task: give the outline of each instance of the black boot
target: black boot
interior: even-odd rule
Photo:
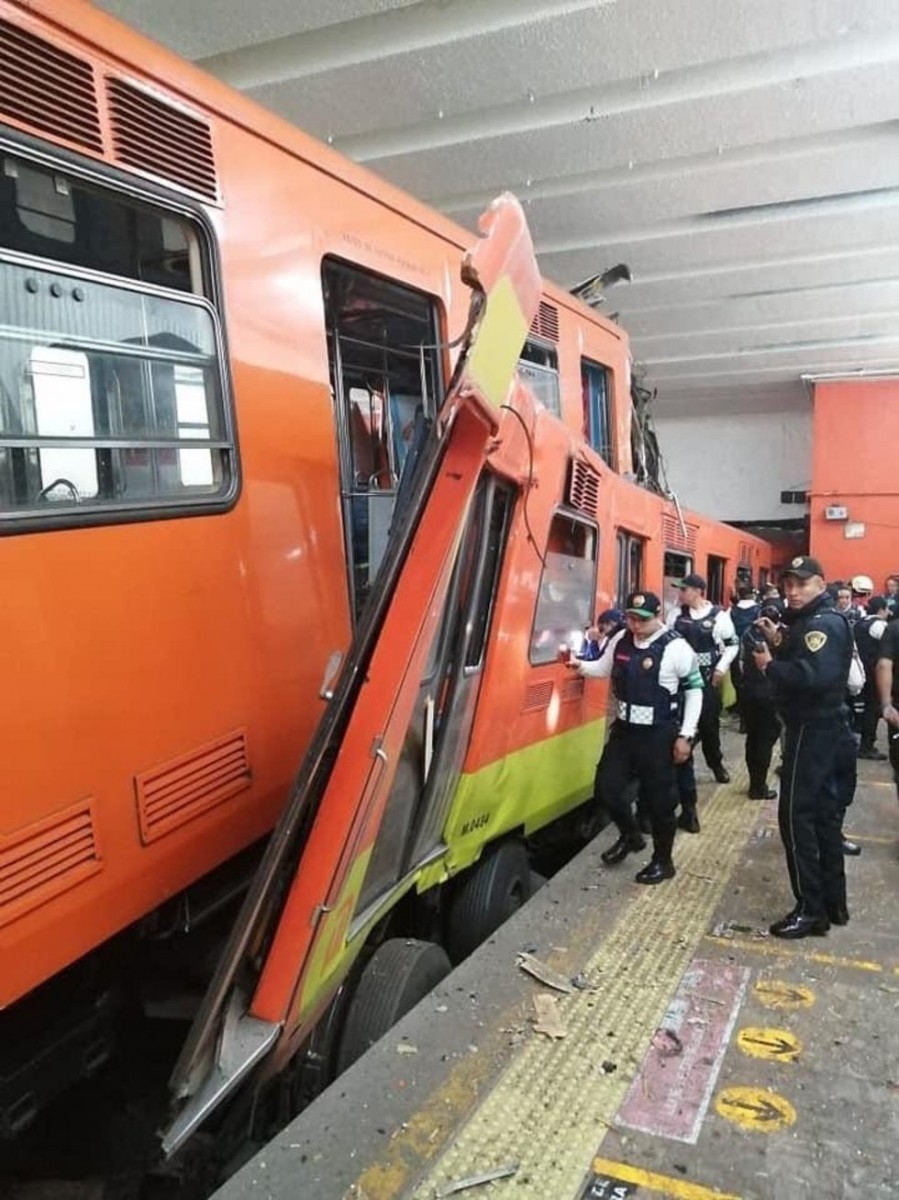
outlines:
[[[677,822],[678,826],[687,832],[696,834],[700,832],[700,824],[698,818],[696,806],[696,797],[689,799],[685,799],[681,801],[681,811],[678,817]]]
[[[646,885],[654,885],[674,877],[676,873],[672,860],[665,862],[653,857],[650,862],[635,875],[635,882]]]
[[[654,837],[654,850],[652,858],[649,863],[636,874],[635,881],[642,884],[655,885],[675,876],[675,869],[672,859],[672,852],[674,841],[674,831]]]
[[[602,862],[610,866],[619,864],[631,853],[638,852],[645,849],[646,843],[643,837],[637,831],[621,835],[614,844],[601,854]]]
[[[751,783],[748,792],[748,798],[755,800],[769,800],[777,798],[778,793],[773,789],[768,788],[766,781],[760,784],[756,783]]]
[[[852,856],[856,856],[860,855],[862,851],[862,847],[856,842],[849,840],[844,837],[842,841],[842,851],[844,855]]]
[[[769,931],[772,936],[790,940],[803,938],[809,936],[822,936],[826,934],[830,926],[830,922],[827,916],[811,915],[794,910],[786,916],[769,927]]]
[[[716,766],[712,767],[712,773],[717,783],[724,784],[729,783],[731,779],[730,775],[725,766],[721,763]]]

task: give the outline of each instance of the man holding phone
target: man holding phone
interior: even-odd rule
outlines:
[[[771,682],[778,711],[786,729],[779,803],[779,823],[792,888],[797,902],[792,911],[769,927],[773,936],[790,939],[826,934],[832,922],[844,925],[848,919],[842,839],[843,809],[836,782],[836,768],[843,721],[842,712],[853,654],[852,631],[845,617],[835,611],[826,588],[822,566],[813,557],[796,556],[782,575],[787,603],[782,629],[764,616],[754,624],[764,640],[752,653],[754,664]]]

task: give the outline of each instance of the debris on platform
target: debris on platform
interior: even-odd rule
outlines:
[[[527,973],[546,986],[567,994],[571,994],[574,989],[570,981],[564,976],[554,970],[532,955],[525,952],[518,955],[518,966]]]
[[[591,983],[589,979],[585,973],[579,972],[571,978],[572,985],[578,990],[595,990],[595,985]]]
[[[418,1047],[414,1044],[406,1042],[397,1043],[396,1052],[400,1054],[410,1055],[418,1053]]]
[[[532,998],[536,1016],[534,1028],[537,1033],[541,1033],[552,1039],[559,1039],[565,1037],[567,1033],[567,1029],[562,1020],[558,1010],[558,998],[547,993],[539,993]]]
[[[677,1056],[683,1053],[683,1044],[679,1036],[672,1030],[665,1027],[659,1027],[651,1039],[651,1044],[663,1058],[669,1058]]]
[[[613,1074],[618,1070],[618,1064],[610,1060],[602,1061],[601,1068],[602,1072],[607,1075]]]
[[[520,1167],[517,1161],[512,1163],[463,1178],[446,1184],[435,1191],[435,1200],[443,1200],[447,1197],[455,1195],[469,1189],[477,1187],[498,1180],[508,1178],[515,1175]]]

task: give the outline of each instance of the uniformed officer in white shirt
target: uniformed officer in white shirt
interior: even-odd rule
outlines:
[[[609,866],[646,847],[631,808],[628,784],[636,777],[652,823],[653,858],[636,876],[637,883],[656,884],[675,875],[672,852],[675,835],[675,766],[689,760],[702,704],[702,681],[694,652],[683,638],[663,625],[659,598],[648,591],[629,595],[625,610],[626,628],[612,638],[600,659],[571,664],[587,678],[611,678],[615,699],[613,707],[616,716],[607,745],[600,760],[596,778],[597,800],[608,810],[619,831],[619,838],[601,857]]]

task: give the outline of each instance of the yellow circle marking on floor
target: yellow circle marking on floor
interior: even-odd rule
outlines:
[[[786,1098],[766,1089],[741,1086],[735,1086],[724,1090],[716,1096],[715,1107],[718,1114],[747,1130],[758,1132],[774,1132],[793,1125],[797,1118],[796,1110]]]
[[[794,1062],[802,1050],[801,1042],[791,1033],[782,1029],[753,1027],[747,1027],[739,1031],[737,1038],[737,1045],[746,1055],[770,1061]]]
[[[774,980],[758,980],[754,986],[753,991],[756,998],[766,1007],[774,1009],[797,1009],[811,1007],[815,1002],[815,995],[811,990],[803,986]]]

